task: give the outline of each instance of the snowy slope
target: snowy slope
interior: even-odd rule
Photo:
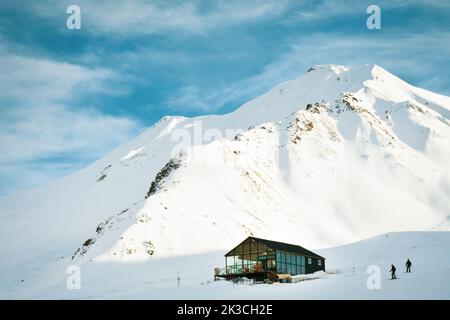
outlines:
[[[80,290],[67,290],[63,261],[46,270],[39,279],[15,288],[7,293],[1,292],[0,297],[30,298],[97,299],[279,299],[450,299],[450,266],[447,257],[450,250],[450,232],[404,232],[385,234],[352,244],[316,251],[326,258],[327,273],[320,272],[302,277],[310,280],[295,283],[266,285],[234,284],[224,281],[214,282],[211,270],[215,267],[223,264],[223,254],[227,251],[215,251],[194,255],[160,258],[140,263],[126,264],[103,263],[87,264],[82,267],[82,284]],[[368,290],[367,283],[374,267],[379,269],[379,289]],[[391,281],[389,272],[391,263],[396,266],[398,280]],[[405,261],[409,258],[412,262],[412,273],[405,273]],[[178,287],[177,277],[180,271],[180,287]]]
[[[0,282],[3,288],[21,288],[40,279],[44,270],[73,263],[84,265],[106,263],[141,261],[228,248],[249,234],[316,248],[344,244],[390,231],[421,230],[449,230],[448,219],[450,203],[450,152],[448,146],[450,135],[450,99],[409,85],[378,66],[351,67],[325,65],[314,67],[299,78],[282,84],[227,115],[192,118],[165,117],[138,137],[82,171],[47,185],[0,199],[0,255],[7,258],[0,261]],[[180,149],[180,141],[187,137],[190,144]]]

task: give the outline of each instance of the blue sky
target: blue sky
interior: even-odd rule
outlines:
[[[415,85],[450,96],[450,2],[443,0],[377,1],[259,0],[149,1],[140,0],[120,1],[116,0],[26,1],[0,1],[0,196],[43,183],[78,170],[130,139],[166,114],[192,116],[212,113],[219,114],[229,112],[279,83],[299,76],[311,65],[328,63],[357,65],[375,63]],[[72,3],[81,7],[82,30],[67,30],[66,25],[66,9]],[[367,30],[366,25],[366,7],[375,3],[381,7],[381,30]]]

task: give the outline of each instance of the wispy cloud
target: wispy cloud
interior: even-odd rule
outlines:
[[[20,185],[29,185],[37,181],[46,181],[56,170],[71,167],[80,157],[66,158],[62,156],[81,154],[84,161],[91,161],[136,134],[140,125],[131,119],[106,115],[92,108],[77,105],[83,95],[90,93],[117,94],[117,91],[107,83],[118,76],[113,71],[106,69],[90,69],[82,66],[45,59],[17,55],[2,48],[0,52],[0,64],[3,70],[0,74],[0,160],[1,174],[0,194],[17,186],[5,185],[5,181],[12,181],[11,173],[20,181]],[[26,167],[26,175],[19,174]]]
[[[96,1],[78,0],[77,3],[81,8],[84,30],[91,33],[101,33],[119,35],[135,35],[158,34],[170,32],[193,33],[202,33],[217,28],[222,28],[257,21],[278,15],[286,11],[295,1],[289,0],[227,0],[208,1],[194,0],[189,1],[137,0],[122,1],[118,0],[102,0]],[[52,18],[60,18],[61,10],[55,10],[55,3],[51,1],[41,1],[30,6],[34,14]],[[65,1],[57,5],[66,6],[70,3]]]
[[[255,97],[281,82],[293,79],[301,75],[312,65],[328,63],[350,65],[378,64],[397,75],[403,77],[414,85],[435,90],[444,94],[450,94],[448,85],[450,79],[447,73],[443,73],[439,63],[446,59],[450,54],[450,32],[430,32],[426,34],[403,34],[380,38],[375,38],[365,35],[355,36],[335,33],[331,34],[326,33],[303,37],[294,41],[289,50],[283,53],[274,61],[266,65],[259,73],[230,84],[212,88],[191,84],[182,87],[167,100],[167,104],[176,111],[216,112],[227,104]],[[395,44],[402,42],[401,48]],[[439,48],[439,50],[433,50],[429,48]],[[424,63],[416,63],[420,59]]]
[[[223,84],[217,87],[211,88],[198,85],[187,85],[181,88],[168,98],[166,103],[173,111],[177,111],[185,113],[194,111],[197,112],[209,113],[218,111],[228,104],[253,98],[281,82],[292,79],[300,75],[306,70],[298,53],[293,50],[283,54],[275,61],[265,66],[260,73],[251,76],[229,84]],[[233,109],[239,106],[235,104]]]
[[[450,52],[450,32],[431,31],[423,34],[396,32],[384,37],[368,35],[328,34],[318,34],[305,38],[292,45],[292,59],[301,61],[303,66],[325,63],[330,63],[354,65],[368,64],[378,64],[415,85],[420,86],[426,84],[429,78],[439,75],[449,77],[440,67],[445,64]],[[449,87],[435,87],[434,90],[448,94]]]
[[[291,23],[297,21],[310,22],[316,20],[325,20],[334,17],[346,17],[350,15],[363,16],[366,12],[367,7],[372,4],[376,4],[380,7],[382,12],[385,10],[400,9],[410,8],[416,6],[422,6],[425,8],[432,8],[446,10],[450,9],[450,3],[446,1],[436,0],[387,0],[369,1],[351,0],[329,1],[323,1],[307,0],[302,2],[308,6],[295,9],[286,22],[287,23]]]

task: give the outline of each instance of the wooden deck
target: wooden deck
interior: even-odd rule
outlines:
[[[218,278],[222,278],[228,280],[232,280],[245,277],[249,279],[253,279],[257,281],[263,281],[267,279],[268,280],[274,282],[283,281],[290,282],[292,276],[289,274],[279,274],[273,271],[262,271],[260,272],[246,272],[240,273],[216,274],[215,277],[215,281],[217,277]]]
[[[264,271],[260,272],[248,272],[238,273],[218,274],[214,276],[217,278],[223,278],[227,280],[231,280],[244,277],[246,278],[253,279],[260,281],[262,281],[267,278],[268,271]]]

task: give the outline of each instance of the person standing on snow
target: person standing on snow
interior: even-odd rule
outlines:
[[[409,273],[411,272],[411,266],[412,264],[410,260],[409,259],[408,257],[406,264],[405,263],[406,268],[406,272]]]
[[[396,274],[395,276],[396,269],[394,265],[391,265],[391,271],[390,269],[391,275],[391,280],[397,279]]]

